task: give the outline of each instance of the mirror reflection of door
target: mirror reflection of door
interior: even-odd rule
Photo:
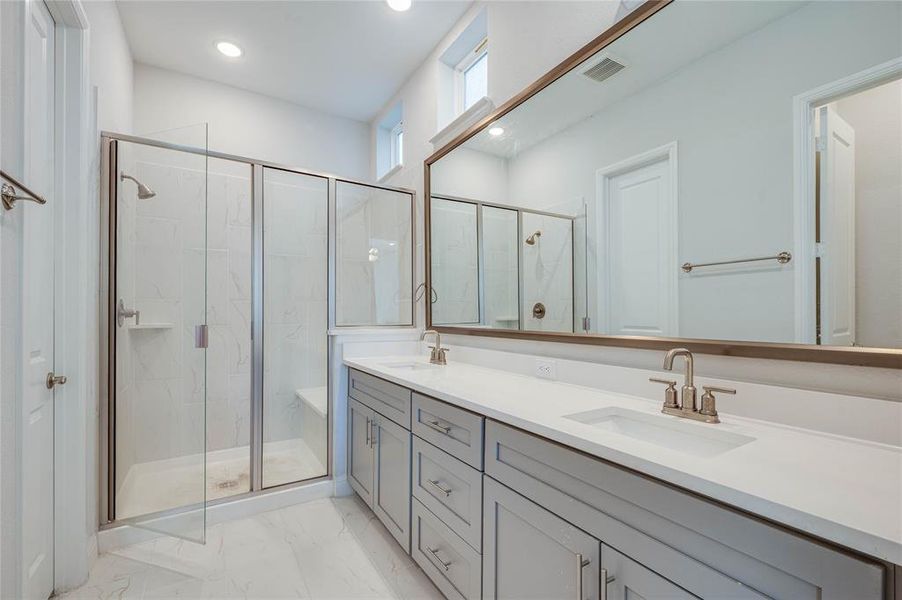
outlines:
[[[855,341],[855,133],[851,126],[840,117],[833,107],[822,107],[819,112],[820,124],[819,145],[818,202],[820,245],[818,260],[820,292],[819,315],[820,328],[819,343],[827,345],[853,345]]]
[[[677,336],[677,254],[676,241],[677,189],[675,184],[676,142],[598,171],[598,208],[599,220],[597,230],[599,263],[598,292],[599,333],[613,335]]]
[[[896,347],[902,346],[902,221],[902,114],[902,80],[897,80],[853,91],[826,105],[818,107],[816,112],[817,184],[816,190],[817,248],[816,326],[818,343],[822,345]]]

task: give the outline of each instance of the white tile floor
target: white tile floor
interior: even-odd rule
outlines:
[[[92,570],[88,582],[80,588],[58,596],[65,599],[221,598],[400,599],[438,599],[442,596],[361,501],[354,497],[319,500],[209,527],[206,546],[169,538],[162,538],[124,548],[101,556]]]

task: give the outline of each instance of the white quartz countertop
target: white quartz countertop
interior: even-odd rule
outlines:
[[[902,448],[723,414],[718,426],[678,419],[687,426],[751,436],[755,440],[714,456],[691,455],[565,418],[573,413],[609,407],[626,408],[667,419],[679,418],[660,414],[660,402],[463,363],[451,363],[443,367],[412,369],[391,366],[414,362],[429,364],[420,356],[383,356],[372,358],[344,358],[348,366],[577,449],[873,557],[902,565]]]

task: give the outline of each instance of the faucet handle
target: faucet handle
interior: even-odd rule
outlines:
[[[676,386],[677,382],[673,380],[669,380],[658,378],[649,378],[650,382],[660,383],[668,386],[665,391],[665,397],[664,408],[679,408],[677,401],[677,393]]]
[[[701,406],[699,414],[704,416],[707,423],[719,423],[720,421],[716,408],[716,400],[714,393],[736,394],[736,389],[725,388],[714,386],[703,386],[704,393],[701,398]]]
[[[703,386],[703,390],[707,393],[714,394],[712,393],[717,393],[736,394],[736,390],[729,388],[723,388],[715,386]]]

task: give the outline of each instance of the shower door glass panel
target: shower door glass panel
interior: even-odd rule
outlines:
[[[207,190],[206,124],[181,131],[183,140],[191,140],[198,153],[123,141],[117,142],[115,173],[117,183],[113,209],[115,217],[114,293],[110,327],[115,341],[114,445],[111,469],[114,480],[113,509],[116,520],[202,543],[205,539],[206,472],[207,352],[202,342],[207,320]]]
[[[413,325],[412,281],[413,273],[413,196],[409,193],[368,185],[336,181],[336,326],[396,325]]]
[[[433,323],[438,325],[455,324],[478,324],[480,320],[478,250],[478,205],[471,203],[433,197],[431,207],[432,264],[434,299],[432,310]]]
[[[327,475],[328,459],[327,333],[328,321],[328,179],[270,168],[263,168],[263,418],[262,481],[264,488]]]
[[[518,211],[482,205],[482,240],[485,318],[485,324],[492,328],[519,329],[519,276]],[[436,204],[432,204],[434,218]]]
[[[207,320],[209,330],[209,345],[207,351],[207,500],[210,501],[250,491],[251,367],[252,346],[251,341],[252,167],[246,163],[214,158],[209,158],[207,225]]]

